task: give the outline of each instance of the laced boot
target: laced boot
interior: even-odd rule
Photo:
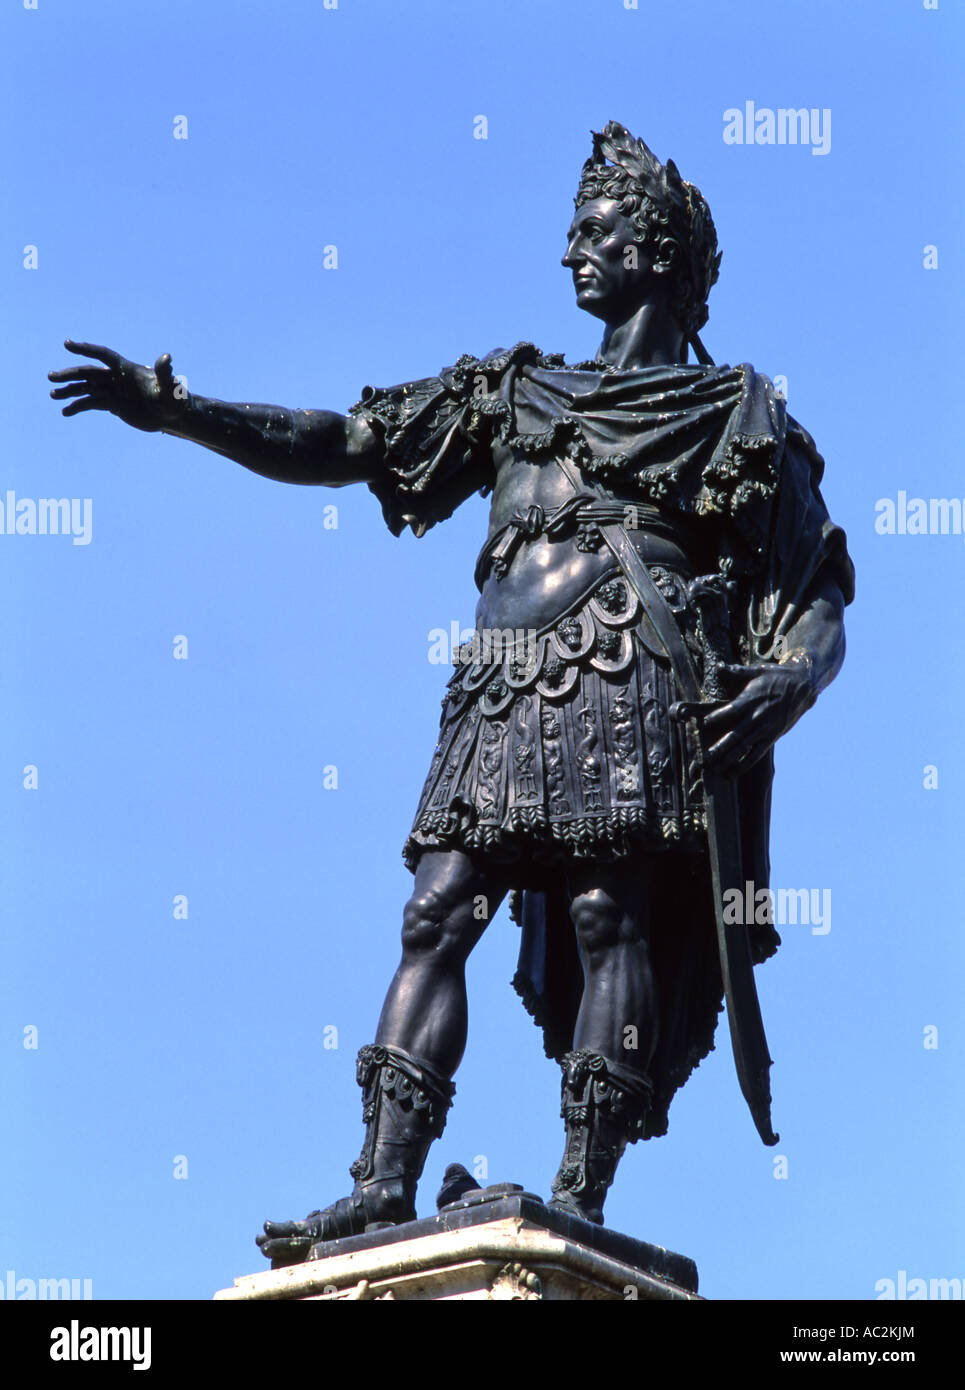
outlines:
[[[566,1145],[560,1168],[552,1186],[554,1195],[549,1205],[597,1224],[603,1225],[603,1203],[627,1144],[641,1137],[652,1094],[652,1085],[648,1078],[587,1048],[568,1053],[563,1059],[562,1098],[561,1114],[565,1121]]]
[[[309,1215],[304,1221],[267,1222],[257,1242],[276,1268],[311,1258],[312,1246],[384,1226],[415,1220],[415,1192],[431,1142],[442,1134],[455,1086],[437,1069],[398,1048],[375,1044],[364,1046],[358,1054],[357,1079],[363,1090],[363,1120],[367,1128],[361,1154],[348,1170],[356,1182],[351,1195]]]

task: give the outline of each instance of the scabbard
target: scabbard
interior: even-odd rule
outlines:
[[[734,779],[705,768],[703,778],[718,944],[731,1040],[739,1084],[763,1143],[771,1147],[780,1141],[772,1129],[769,1072],[772,1061],[769,1055],[753,970],[747,922],[725,922],[724,904],[726,891],[742,886],[739,805]]]

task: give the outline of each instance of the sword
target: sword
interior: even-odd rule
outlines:
[[[703,776],[709,850],[715,906],[715,919],[730,1034],[739,1084],[763,1143],[771,1147],[779,1142],[779,1136],[771,1129],[769,1071],[772,1061],[769,1055],[755,982],[746,921],[728,922],[724,921],[724,893],[743,884],[738,795],[734,778],[705,766]],[[724,701],[702,701],[694,703],[680,702],[671,707],[671,716],[678,719],[701,718],[728,702]]]

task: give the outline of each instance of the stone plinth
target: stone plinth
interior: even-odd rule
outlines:
[[[302,1300],[319,1301],[398,1300],[442,1301],[557,1300],[696,1300],[697,1270],[691,1259],[550,1209],[537,1197],[518,1191],[508,1195],[490,1196],[485,1192],[444,1209],[437,1217],[382,1229],[315,1248],[321,1258],[237,1278],[234,1287],[214,1294],[217,1300]]]

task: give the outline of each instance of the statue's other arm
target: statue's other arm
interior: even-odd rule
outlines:
[[[102,367],[83,365],[49,373],[49,380],[64,384],[50,392],[55,399],[77,398],[62,411],[66,417],[92,409],[107,410],[138,430],[162,432],[199,443],[263,476],[290,483],[340,486],[353,482],[370,482],[378,475],[382,449],[366,420],[323,410],[294,410],[277,406],[225,402],[188,393],[177,387],[169,354],[159,357],[153,369],[131,362],[109,348],[67,340],[67,350],[101,361]]]
[[[789,629],[785,639],[787,651],[780,664],[785,667],[796,665],[801,668],[808,700],[805,704],[806,709],[838,674],[844,659],[845,651],[844,617],[845,597],[833,576],[822,576],[817,580],[801,615]]]
[[[819,577],[805,601],[802,612],[785,636],[786,654],[780,662],[765,667],[733,665],[724,668],[736,681],[746,682],[739,694],[707,715],[703,722],[706,760],[723,772],[747,771],[813,705],[819,693],[834,679],[845,657],[844,596],[833,576]]]

